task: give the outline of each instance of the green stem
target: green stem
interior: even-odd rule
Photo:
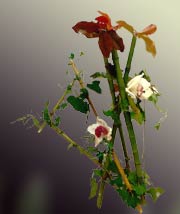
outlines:
[[[113,79],[108,69],[107,70],[108,63],[108,59],[104,57],[104,61],[106,72],[107,77],[110,91],[112,99],[113,109],[115,108],[116,102],[115,92],[114,88]]]
[[[60,105],[64,100],[69,91],[68,87],[64,92],[63,94],[59,99],[53,108],[52,113],[51,111],[50,115],[52,118],[53,116],[57,110]],[[38,130],[38,134],[39,132],[40,134],[45,127],[47,123],[46,122],[45,120],[41,125]],[[75,80],[73,80],[72,84],[71,82],[71,88],[74,84]]]
[[[131,65],[133,56],[136,43],[137,38],[135,38],[137,37],[133,35],[132,39],[129,53],[127,62],[125,70],[124,79],[125,85],[127,84],[130,70],[131,69]]]
[[[107,80],[108,78],[109,87],[112,99],[113,104],[113,108],[115,111],[116,107],[116,100],[114,86],[112,77],[108,69],[107,70],[108,60],[107,58],[104,58],[104,62],[106,70]],[[120,116],[119,118],[119,124],[116,124],[116,130],[118,127],[119,131],[122,145],[126,164],[126,169],[130,170],[129,159],[126,146],[124,137],[123,133],[122,126],[120,119]],[[116,110],[119,116],[120,112],[118,107],[118,110]]]
[[[73,140],[63,131],[59,128],[53,125],[51,127],[57,134],[61,136],[69,143],[74,147],[78,149],[79,150],[81,154],[83,154],[87,157],[94,163],[97,165],[101,166],[101,165],[97,159],[86,150]]]
[[[121,100],[120,98],[121,104],[120,102],[122,110],[127,111],[128,109],[128,102],[126,98],[125,86],[122,74],[122,70],[121,70],[119,62],[119,58],[118,54],[116,50],[113,50],[112,53],[112,59],[116,70],[117,80],[118,85],[121,98]]]
[[[129,172],[130,168],[129,162],[130,158],[128,156],[128,154],[125,141],[121,122],[119,119],[120,122],[118,126],[120,136],[123,149],[124,156],[125,158],[126,168]]]
[[[97,201],[97,207],[100,209],[102,206],[103,197],[106,183],[106,179],[108,176],[108,175],[107,171],[104,171],[100,181],[99,192],[98,190]],[[113,125],[112,134],[112,138],[111,143],[114,145],[115,136],[116,134],[117,127],[114,123]],[[109,164],[109,155],[111,155],[111,151],[109,151],[106,158],[104,165],[104,167],[106,170]]]
[[[120,91],[121,100],[121,103],[120,103],[124,111],[124,116],[128,132],[132,150],[134,159],[134,162],[136,170],[137,175],[139,178],[142,177],[142,172],[138,149],[136,141],[135,133],[133,127],[130,115],[129,108],[128,100],[126,96],[125,87],[124,81],[122,75],[122,71],[120,67],[119,60],[119,58],[116,50],[113,50],[112,53],[112,58],[116,69],[118,86]]]

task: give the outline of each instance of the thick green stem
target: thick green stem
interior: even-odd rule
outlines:
[[[106,70],[107,80],[108,78],[109,87],[112,99],[113,104],[113,108],[114,110],[116,109],[118,115],[120,114],[119,107],[117,110],[116,107],[116,100],[114,86],[112,77],[108,69],[107,70],[108,60],[107,58],[104,58],[104,62]],[[120,118],[119,116],[119,122],[120,123],[116,124],[116,129],[118,128],[119,130],[121,141],[123,149],[126,165],[126,169],[130,170],[129,159],[126,146],[123,132],[121,123]],[[115,123],[114,124],[115,126]]]
[[[137,175],[138,177],[142,177],[142,172],[138,149],[136,141],[135,133],[133,127],[130,115],[129,108],[128,100],[126,96],[125,87],[124,81],[122,75],[122,71],[120,67],[119,60],[119,58],[116,50],[113,50],[112,53],[112,58],[116,69],[118,86],[119,87],[121,99],[120,98],[121,103],[120,103],[124,111],[124,115],[129,137],[131,143],[131,147],[133,152],[134,162],[136,170]]]
[[[122,74],[122,70],[121,70],[119,62],[119,58],[118,54],[116,50],[113,50],[112,53],[112,59],[116,70],[117,80],[118,85],[121,98],[121,100],[120,98],[121,104],[120,102],[122,110],[127,111],[128,111],[128,102],[126,97],[125,86]]]
[[[112,77],[108,69],[107,70],[108,63],[108,59],[104,57],[104,63],[105,65],[107,78],[108,82],[111,95],[112,99],[113,109],[114,109],[116,104],[116,100],[114,86]]]
[[[137,38],[135,38],[137,37],[133,35],[132,39],[129,53],[127,62],[125,70],[124,79],[125,85],[127,84],[130,70],[131,69],[131,65],[133,56],[136,43]]]

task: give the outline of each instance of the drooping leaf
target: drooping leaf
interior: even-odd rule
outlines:
[[[156,105],[158,101],[158,97],[159,95],[153,93],[149,98],[148,100],[152,102]]]
[[[92,77],[93,79],[100,78],[107,78],[106,74],[103,72],[96,72],[89,77]]]
[[[164,193],[164,190],[161,188],[159,187],[153,188],[155,187],[151,188],[146,192],[150,194],[154,202],[155,201]]]
[[[89,199],[91,199],[95,197],[97,193],[98,185],[98,183],[97,183],[95,178],[91,178],[90,183],[90,187],[91,189],[90,190]]]
[[[102,91],[99,85],[100,83],[101,82],[96,80],[94,81],[90,84],[87,84],[87,87],[92,90],[100,94],[101,94]]]
[[[135,103],[133,99],[129,96],[128,97],[129,104],[132,110],[131,115],[131,119],[133,119],[137,121],[140,125],[145,121],[145,113],[140,106],[140,105]]]
[[[67,99],[68,102],[72,105],[74,109],[81,112],[86,114],[89,110],[89,104],[79,97],[71,96],[70,95]]]

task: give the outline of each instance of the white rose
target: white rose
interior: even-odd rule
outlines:
[[[111,141],[112,128],[108,126],[106,122],[98,117],[97,118],[97,122],[94,124],[90,125],[87,129],[87,131],[93,135],[94,135],[95,139],[95,147],[99,145],[100,143],[104,138],[109,141],[110,139]]]
[[[142,100],[143,99],[148,99],[151,95],[152,97],[153,93],[157,94],[158,93],[157,89],[153,86],[144,78],[143,79],[144,74],[141,74],[136,76],[129,81],[127,85],[126,91],[133,99],[138,98]]]

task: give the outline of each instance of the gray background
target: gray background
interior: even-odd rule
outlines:
[[[95,213],[112,214],[122,213],[129,214],[134,212],[126,207],[111,188],[107,187],[105,194],[102,210],[97,210],[95,200],[88,200],[89,188],[89,179],[94,165],[75,150],[67,151],[67,143],[48,128],[39,136],[34,129],[20,124],[10,125],[11,121],[28,113],[40,114],[44,104],[49,99],[52,105],[58,99],[69,80],[65,73],[68,68],[68,55],[73,52],[78,56],[81,50],[86,54],[82,57],[77,57],[77,64],[84,72],[86,79],[91,73],[104,70],[102,57],[97,45],[97,39],[87,39],[80,35],[75,34],[71,28],[77,21],[92,21],[97,15],[97,11],[101,10],[111,15],[113,24],[117,20],[125,20],[139,30],[154,22],[158,27],[158,31],[151,37],[155,40],[158,55],[154,58],[144,50],[144,41],[138,40],[132,67],[133,73],[138,72],[142,69],[146,69],[151,76],[153,82],[162,94],[159,103],[161,107],[168,111],[168,118],[158,132],[152,127],[161,116],[152,105],[146,104],[147,118],[145,136],[145,168],[150,175],[154,184],[163,187],[166,192],[155,204],[150,201],[143,212],[147,214],[153,213],[174,214],[180,214],[180,187],[179,183],[180,177],[179,166],[180,158],[179,153],[180,149],[179,140],[179,117],[180,65],[179,61],[180,51],[179,34],[180,36],[179,13],[180,4],[178,0],[166,1],[168,0],[150,1],[138,0],[134,1],[126,0],[93,0],[89,1],[81,0],[63,0],[59,1],[39,0],[0,0],[0,77],[1,117],[0,166],[0,213],[53,214]],[[82,137],[86,132],[86,117],[71,110],[64,112],[62,117],[64,130],[77,140],[83,142]],[[110,101],[106,82],[102,82],[103,94],[99,97],[91,93],[98,110],[108,109]],[[121,61],[122,69],[125,64],[131,36],[123,30],[120,32],[127,48],[124,55],[121,55]],[[142,127],[136,126],[139,146],[142,150]],[[93,123],[94,119],[91,114],[88,124]],[[39,211],[32,210],[35,206]]]

